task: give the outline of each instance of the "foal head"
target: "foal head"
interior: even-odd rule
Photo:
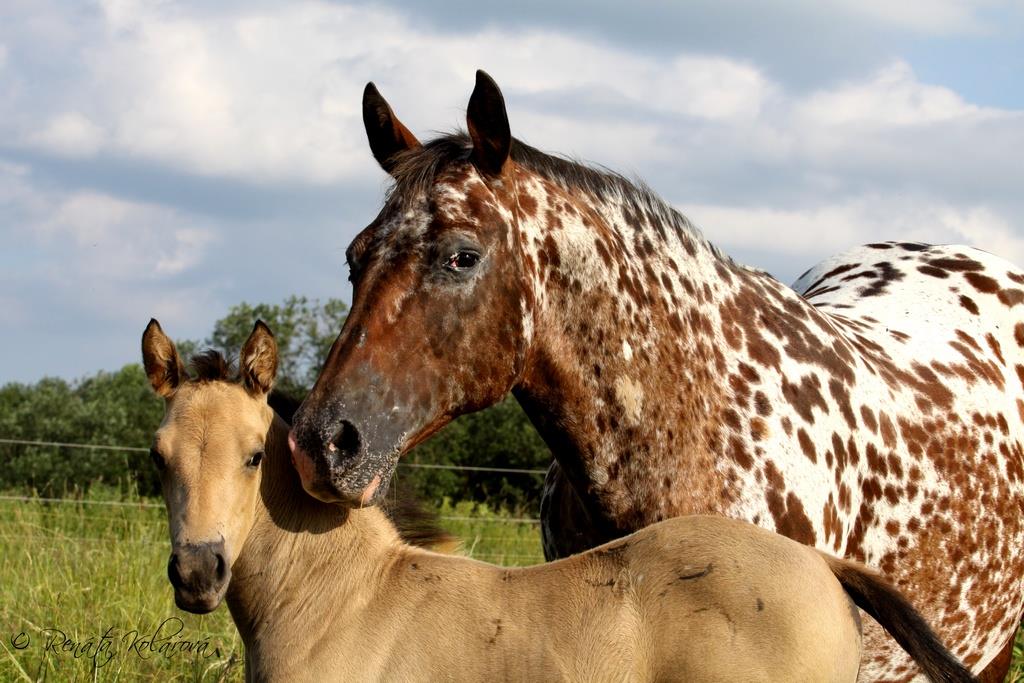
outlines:
[[[270,330],[258,321],[241,351],[239,379],[230,379],[227,361],[213,351],[192,360],[197,377],[189,378],[173,343],[164,333],[156,320],[151,320],[142,338],[142,350],[145,369],[153,389],[166,400],[164,418],[154,437],[151,456],[159,472],[169,522],[172,548],[167,570],[178,608],[201,614],[215,609],[224,597],[230,580],[231,568],[252,528],[260,486],[264,443],[275,414],[266,402],[277,368],[277,347]]]
[[[501,92],[487,75],[479,71],[467,114],[469,136],[452,135],[421,145],[399,120],[371,83],[364,92],[364,121],[373,155],[396,182],[380,214],[350,245],[346,255],[354,288],[352,309],[312,391],[296,415],[291,443],[305,490],[324,501],[354,505],[368,502],[386,488],[398,457],[458,415],[494,404],[511,389],[524,369],[536,299],[517,231],[519,205],[516,184],[526,171],[515,162],[513,142]]]

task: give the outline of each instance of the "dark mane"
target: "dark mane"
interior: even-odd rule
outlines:
[[[270,406],[278,415],[284,421],[290,425],[292,424],[294,414],[298,409],[303,400],[273,388],[267,399]]]
[[[509,158],[527,169],[569,188],[583,189],[602,199],[612,193],[654,195],[646,188],[635,184],[621,175],[607,169],[597,169],[569,159],[545,153],[517,139],[513,139]],[[403,152],[395,158],[392,173],[396,181],[388,196],[404,202],[427,190],[436,178],[439,172],[454,162],[468,160],[472,149],[472,141],[466,133],[459,131],[433,139],[416,148]]]
[[[218,350],[209,349],[193,356],[190,360],[190,366],[194,375],[193,381],[201,382],[220,381],[230,381],[235,379],[232,366]]]
[[[641,181],[629,179],[611,170],[601,167],[596,168],[571,159],[543,152],[513,137],[509,158],[526,169],[571,190],[581,190],[602,201],[612,197],[619,197],[631,204],[633,210],[650,212],[666,226],[686,233],[703,242],[719,257],[732,261],[715,247],[708,243],[688,219],[662,199]],[[387,203],[401,210],[407,210],[417,198],[428,192],[440,172],[454,163],[469,160],[473,144],[466,133],[458,131],[434,139],[397,155],[391,172],[395,181],[388,193]]]
[[[220,351],[213,349],[208,349],[191,357],[189,365],[193,374],[192,381],[201,383],[205,382],[224,381],[234,382],[239,380],[239,376],[232,363],[228,361]],[[302,399],[296,398],[277,389],[272,389],[267,399],[270,406],[286,423],[291,424],[294,414],[302,403]]]
[[[426,548],[441,549],[445,546],[454,546],[458,540],[441,526],[438,513],[425,507],[417,498],[403,495],[396,500],[390,499],[380,504],[382,510],[394,526],[402,541],[410,545]]]

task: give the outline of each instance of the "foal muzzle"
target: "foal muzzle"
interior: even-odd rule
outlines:
[[[212,611],[218,607],[226,592],[230,579],[230,569],[225,556],[223,539],[221,541],[196,544],[185,544],[174,548],[168,562],[168,577],[175,591],[175,603],[180,609],[197,614],[204,614]]]

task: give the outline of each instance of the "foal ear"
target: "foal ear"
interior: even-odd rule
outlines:
[[[144,367],[152,388],[157,394],[166,398],[170,398],[185,378],[184,367],[173,342],[164,332],[156,319],[151,319],[142,337],[142,351]]]
[[[240,358],[240,373],[245,387],[252,396],[259,396],[269,392],[275,379],[278,363],[278,349],[272,333],[268,326],[261,321],[257,321],[250,335],[243,346]]]
[[[504,100],[500,90],[492,78],[482,70],[477,70],[476,75],[476,84],[468,105],[467,116],[468,130],[473,143],[472,157],[475,164],[484,174],[499,176],[511,150],[511,134]]]
[[[372,153],[378,162],[385,171],[392,175],[394,167],[394,158],[398,153],[420,146],[419,141],[397,118],[391,108],[371,81],[365,87],[363,97],[363,120]]]

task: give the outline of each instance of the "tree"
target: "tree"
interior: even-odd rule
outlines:
[[[405,456],[399,465],[396,484],[397,494],[410,492],[419,498],[438,503],[443,499],[485,501],[490,505],[534,514],[538,511],[543,478],[543,474],[481,472],[473,470],[420,469],[401,465],[432,464],[545,471],[551,462],[551,453],[514,398],[508,395],[504,400],[487,409],[461,416]]]
[[[322,307],[319,301],[292,295],[279,305],[260,303],[254,305],[244,302],[232,307],[225,316],[215,323],[207,345],[222,352],[230,360],[235,361],[256,320],[263,320],[273,331],[279,350],[279,367],[276,385],[282,391],[298,398],[305,396],[314,383],[331,345],[343,326],[348,310],[347,304],[338,299],[329,299]]]
[[[71,384],[61,379],[45,378],[33,385],[12,383],[0,388],[0,436],[10,439],[88,444],[114,445],[144,448],[149,445],[162,416],[162,403],[150,390],[141,365],[131,364],[114,373],[102,372]],[[60,495],[67,490],[84,490],[98,482],[123,488],[136,488],[145,493],[156,493],[156,478],[145,453],[31,445],[6,445],[0,449],[0,487],[33,489],[47,495]]]

